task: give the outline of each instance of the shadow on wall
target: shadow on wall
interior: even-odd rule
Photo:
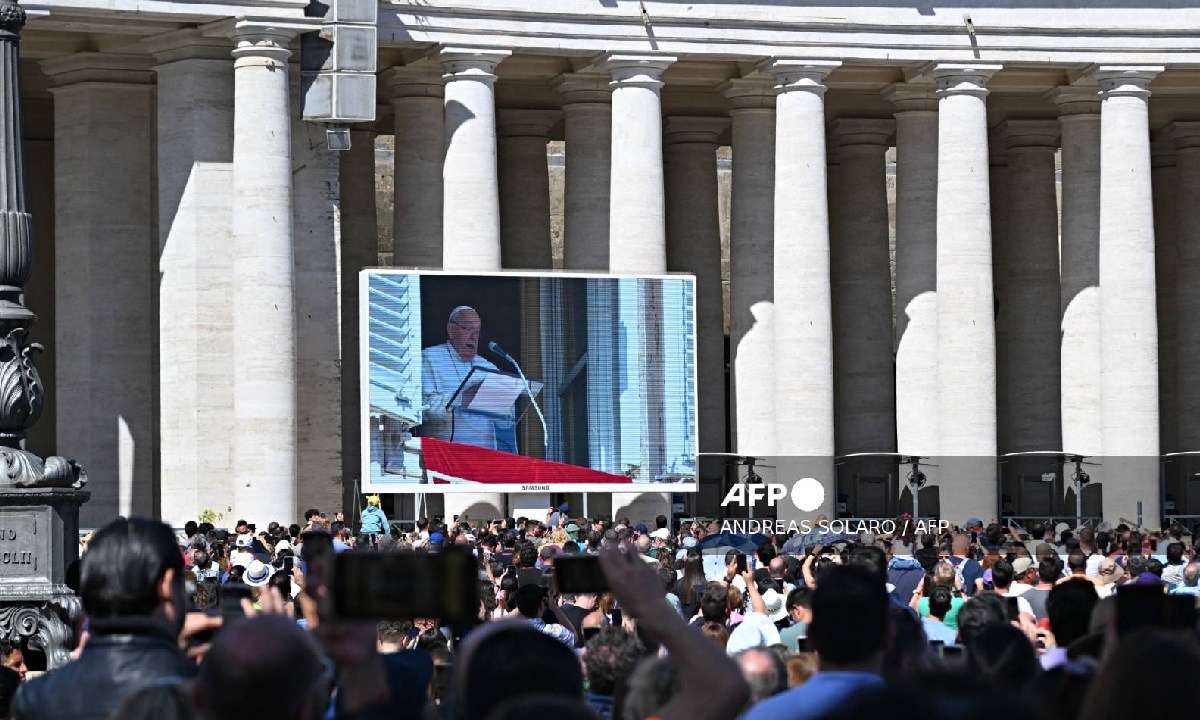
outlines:
[[[470,519],[486,522],[495,519],[505,517],[504,511],[493,503],[487,502],[475,502],[465,508],[460,516],[465,516]],[[446,518],[448,523],[452,518]]]
[[[642,492],[631,498],[623,494],[614,496],[614,509],[612,517],[616,520],[627,517],[635,526],[642,522],[653,529],[655,517],[661,514],[668,515],[669,505],[668,495],[661,492]]]

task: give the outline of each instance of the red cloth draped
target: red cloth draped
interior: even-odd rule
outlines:
[[[569,484],[630,484],[633,480],[627,476],[602,472],[583,467],[522,456],[460,443],[448,442],[423,436],[421,446],[426,470],[444,475],[482,484],[560,485]],[[444,484],[449,481],[435,477],[434,483]]]

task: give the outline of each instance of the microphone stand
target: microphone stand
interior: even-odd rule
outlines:
[[[514,366],[523,382],[528,396],[533,407],[540,421],[543,428],[543,433],[544,455],[548,455],[548,428],[543,414],[532,392],[531,387],[518,362],[506,352],[498,352]]]

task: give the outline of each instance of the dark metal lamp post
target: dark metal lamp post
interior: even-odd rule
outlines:
[[[91,494],[81,489],[87,482],[86,474],[76,462],[55,455],[44,460],[23,448],[26,431],[40,416],[45,404],[45,390],[33,361],[41,346],[25,342],[36,317],[23,303],[23,288],[31,277],[33,257],[31,217],[26,207],[19,77],[19,40],[26,18],[24,10],[13,0],[0,0],[0,637],[45,653],[47,668],[55,668],[68,660],[73,623],[80,615],[80,603],[66,583],[68,566],[78,560],[78,511]]]

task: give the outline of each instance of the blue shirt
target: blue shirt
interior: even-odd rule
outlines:
[[[872,673],[858,672],[818,671],[805,684],[771,697],[754,706],[742,716],[741,720],[815,720],[853,698],[862,691],[881,688],[884,683],[881,677]]]
[[[957,642],[957,630],[950,628],[937,618],[931,616],[922,618],[922,622],[926,636],[929,641],[940,641],[947,645],[955,645]]]

